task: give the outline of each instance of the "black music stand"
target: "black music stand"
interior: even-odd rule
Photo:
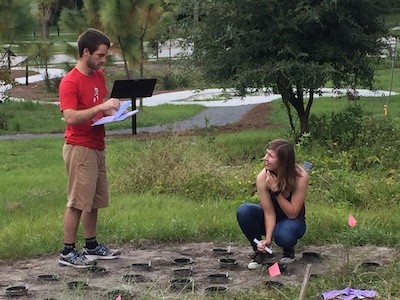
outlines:
[[[150,97],[152,96],[157,79],[153,78],[142,78],[138,79],[133,79],[115,80],[111,94],[111,98],[130,98],[132,103],[132,110],[136,110],[136,98]],[[136,114],[132,116],[132,134],[137,134],[137,125]]]

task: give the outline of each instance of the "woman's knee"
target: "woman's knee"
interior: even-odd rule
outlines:
[[[244,203],[239,206],[236,213],[238,223],[241,224],[246,223],[250,220],[253,219],[254,214],[252,206],[252,204],[248,203]]]
[[[239,219],[251,217],[255,217],[257,215],[258,209],[261,209],[258,206],[252,203],[242,203],[238,208],[236,214],[237,214],[237,218]]]
[[[297,238],[293,233],[289,232],[288,232],[279,231],[274,233],[274,240],[276,244],[280,247],[285,248],[290,248],[294,247],[297,243]]]
[[[240,217],[245,216],[249,214],[249,204],[247,203],[243,203],[245,204],[241,204],[238,208],[236,213],[238,217]]]
[[[274,234],[274,239],[276,244],[281,247],[288,248],[294,247],[297,243],[298,239],[299,239],[305,234],[306,227],[304,222],[283,221],[283,222],[279,224],[275,227]]]

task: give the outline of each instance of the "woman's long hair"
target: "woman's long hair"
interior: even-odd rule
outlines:
[[[296,185],[296,178],[299,174],[297,170],[295,159],[295,154],[293,145],[287,141],[283,139],[277,139],[269,142],[267,149],[274,151],[276,153],[278,160],[278,164],[277,175],[279,190],[283,191],[294,192]]]

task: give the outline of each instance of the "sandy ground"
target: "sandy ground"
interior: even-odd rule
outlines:
[[[124,299],[136,299],[146,296],[150,299],[203,299],[211,293],[206,288],[222,289],[227,298],[236,291],[248,289],[257,285],[264,285],[271,281],[289,285],[295,285],[300,290],[307,264],[311,264],[311,274],[319,274],[330,273],[339,268],[346,262],[345,248],[341,245],[332,245],[320,247],[309,246],[297,249],[296,261],[285,269],[280,276],[271,277],[267,269],[247,270],[247,264],[250,260],[251,249],[247,247],[209,243],[196,243],[156,245],[144,241],[139,245],[125,245],[119,247],[122,251],[122,255],[119,259],[106,261],[98,261],[97,266],[102,268],[104,272],[91,272],[87,270],[58,266],[58,255],[25,260],[11,261],[0,261],[0,299],[11,299],[7,294],[7,288],[18,286],[27,286],[27,295],[15,297],[12,299],[114,299],[119,295]],[[369,261],[377,262],[383,267],[393,256],[395,251],[387,248],[372,246],[350,248],[350,259],[357,264]],[[88,286],[73,289],[69,288],[69,283],[77,282]],[[233,259],[235,264],[222,265],[218,259]],[[276,248],[276,255],[270,263],[277,261],[280,256],[280,250]],[[50,279],[59,279],[49,281],[40,279],[41,276]],[[320,255],[315,257],[306,254],[310,253]],[[222,255],[214,250],[222,249]],[[192,274],[181,274],[189,271]],[[176,269],[183,269],[180,273]]]

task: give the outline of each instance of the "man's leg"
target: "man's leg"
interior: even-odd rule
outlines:
[[[97,218],[98,214],[98,209],[92,209],[91,212],[88,212],[84,211],[82,215],[83,219],[84,231],[84,235],[85,239],[89,239],[95,237],[96,237]]]
[[[85,147],[64,144],[63,151],[63,156],[68,176],[68,184],[67,197],[68,201],[66,210],[64,216],[64,248],[60,255],[59,260],[60,265],[76,267],[77,268],[87,268],[94,264],[88,261],[87,258],[75,249],[75,244],[77,236],[77,233],[82,213],[88,206],[91,208],[95,185],[91,181],[92,175],[86,173],[92,170],[91,166],[94,165],[90,162],[92,150]]]
[[[82,255],[75,249],[75,245],[76,237],[82,211],[78,209],[70,207],[67,207],[64,216],[64,249],[61,253],[59,259],[59,264],[63,266],[71,266],[77,268],[87,268],[94,264],[92,262],[88,261],[86,257]]]
[[[83,214],[84,234],[86,243],[84,249],[84,253],[88,259],[114,259],[118,258],[121,254],[121,252],[117,250],[113,250],[109,248],[103,244],[99,244],[96,238],[96,231],[98,210],[93,208],[91,212],[84,212]]]
[[[72,245],[75,245],[76,237],[79,224],[82,211],[71,207],[67,207],[64,216],[64,241],[65,245],[70,245],[72,246],[71,247],[67,247],[67,246],[64,248],[64,254],[68,254],[68,250],[65,248],[72,248],[71,251],[74,247],[73,248]]]

